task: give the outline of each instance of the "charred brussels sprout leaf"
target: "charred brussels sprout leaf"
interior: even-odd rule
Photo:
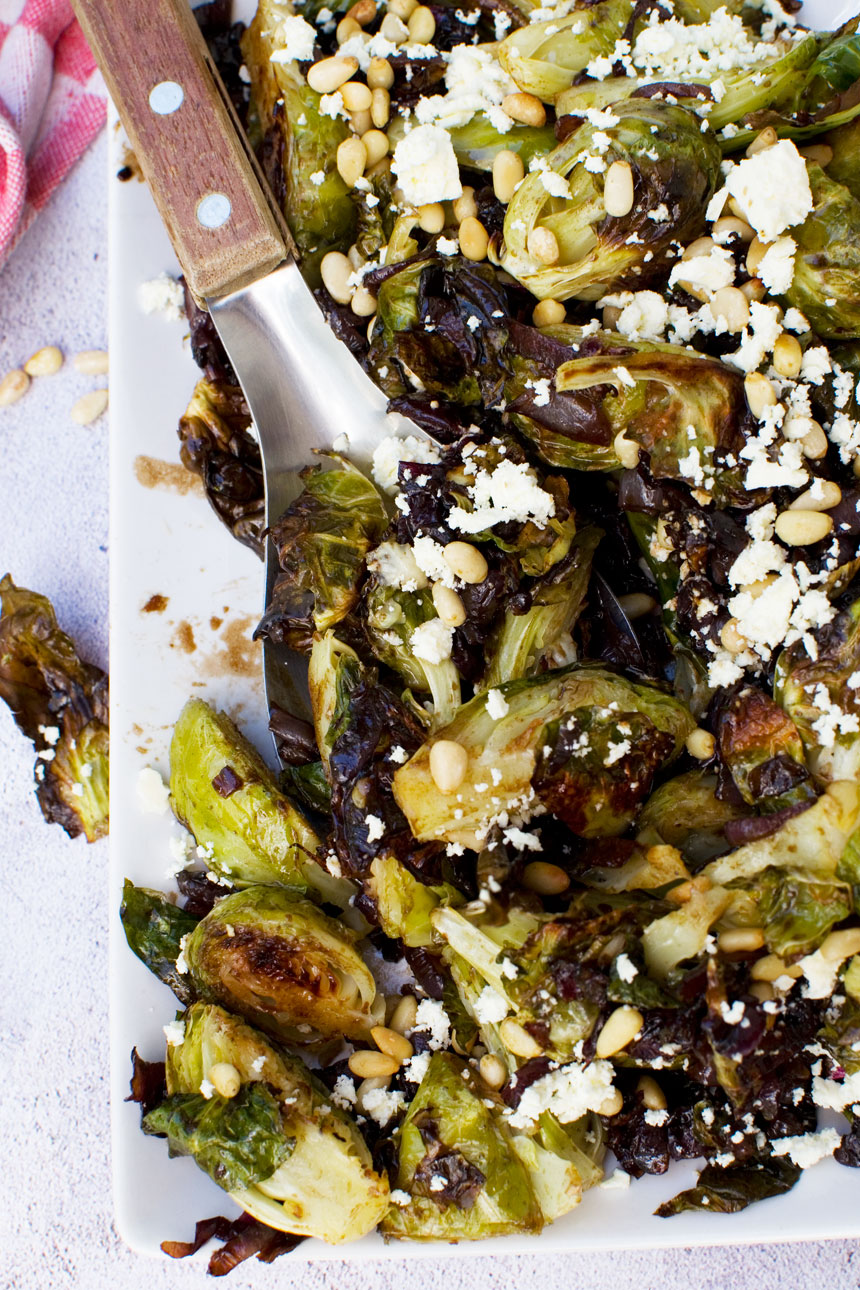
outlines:
[[[367,553],[379,540],[389,521],[377,490],[360,472],[340,457],[336,467],[327,471],[318,466],[302,470],[303,492],[272,527],[269,535],[277,550],[280,569],[260,631],[275,640],[287,642],[297,648],[306,647],[313,630],[324,631],[340,622],[356,606]]]
[[[612,55],[617,41],[625,35],[634,11],[633,0],[600,0],[595,4],[575,8],[575,12],[548,22],[534,22],[508,35],[498,48],[499,62],[514,79],[521,90],[531,93],[549,103],[553,102],[558,94],[567,89],[593,59]]]
[[[393,855],[381,855],[374,859],[363,882],[364,893],[374,904],[377,920],[383,932],[389,937],[401,940],[409,948],[431,946],[435,941],[431,919],[432,911],[442,905],[457,905],[463,903],[464,896],[450,883],[427,885],[416,878]]]
[[[860,247],[855,232],[860,224],[860,200],[845,187],[831,179],[817,165],[809,165],[809,175],[815,207],[802,226],[792,231],[798,246],[793,280],[785,296],[786,302],[802,311],[813,329],[824,339],[835,340],[860,337]]]
[[[846,883],[820,880],[786,869],[768,869],[751,884],[751,894],[756,903],[769,951],[781,956],[807,954],[816,949],[834,925],[849,917],[854,908],[851,889]]]
[[[502,150],[511,150],[521,157],[526,169],[533,156],[547,154],[555,145],[556,141],[554,131],[551,125],[539,127],[516,123],[503,134],[498,131],[484,112],[476,113],[468,123],[452,127],[449,132],[459,164],[480,171],[491,171],[495,155]]]
[[[199,920],[178,907],[157,891],[135,886],[127,879],[124,883],[120,916],[128,944],[137,957],[161,980],[168,985],[183,1004],[189,1004],[194,996],[187,978],[176,969],[176,961],[182,949],[182,940],[195,930]]]
[[[430,591],[426,588],[416,592],[405,592],[376,582],[368,591],[364,604],[369,642],[376,657],[400,675],[409,687],[419,693],[432,695],[434,720],[441,725],[451,720],[460,704],[460,680],[456,667],[449,657],[433,664],[413,653],[411,640],[413,632],[424,623],[438,617]]]
[[[108,677],[98,667],[82,662],[70,637],[60,629],[51,602],[45,597],[15,585],[8,573],[0,581],[0,697],[6,702],[20,730],[36,745],[36,796],[46,821],[60,824],[71,838],[83,833],[90,843],[107,834],[109,822],[109,788]]]
[[[826,174],[832,180],[848,189],[854,197],[860,199],[860,120],[855,120],[832,131],[828,135],[826,141],[833,150],[833,157],[826,167]]]
[[[281,772],[280,783],[286,793],[295,797],[304,807],[322,814],[329,813],[331,806],[331,790],[325,775],[325,770],[322,761],[314,761],[301,766],[288,766]]]
[[[261,1083],[244,1084],[233,1099],[211,1095],[208,1099],[199,1093],[174,1094],[143,1118],[143,1129],[147,1134],[167,1137],[170,1156],[191,1155],[202,1170],[227,1192],[244,1189],[270,1177],[291,1154],[292,1144],[284,1136],[279,1105],[275,1097]]]
[[[626,101],[612,106],[618,122],[607,129],[612,142],[603,159],[608,165],[620,160],[632,166],[635,196],[633,209],[626,217],[608,217],[603,200],[603,175],[586,170],[585,160],[593,150],[595,127],[585,121],[544,159],[546,168],[528,174],[509,204],[505,218],[502,266],[539,298],[597,300],[610,289],[625,287],[640,289],[664,274],[672,241],[690,242],[704,226],[705,209],[718,180],[721,152],[712,137],[701,132],[699,118],[655,99]],[[558,262],[547,267],[535,260],[528,251],[529,234],[538,227],[554,233],[561,253]],[[666,219],[653,219],[649,213],[664,210]]]
[[[770,1158],[763,1161],[725,1168],[715,1165],[708,1165],[700,1172],[697,1186],[680,1193],[655,1211],[656,1216],[669,1217],[687,1210],[702,1210],[718,1213],[737,1213],[756,1201],[783,1194],[791,1189],[798,1180],[802,1171],[799,1167],[783,1159]]]
[[[720,704],[715,729],[719,757],[745,802],[758,808],[764,813],[772,813],[800,803],[811,802],[817,796],[804,762],[803,746],[796,726],[783,710],[761,691],[751,686],[746,686]]]
[[[399,1132],[396,1187],[411,1193],[410,1205],[390,1209],[382,1224],[383,1235],[416,1240],[444,1239],[471,1240],[510,1233],[539,1231],[544,1222],[529,1174],[514,1149],[511,1136],[500,1114],[487,1107],[468,1066],[450,1053],[435,1053]]]
[[[331,1105],[331,1094],[297,1057],[292,1057],[247,1024],[218,1007],[197,1002],[186,1012],[183,1042],[167,1048],[167,1095],[197,1094],[216,1063],[230,1063],[238,1073],[243,1087],[263,1085],[278,1103],[284,1142],[291,1148],[274,1173],[254,1183],[231,1190],[232,1199],[256,1219],[278,1230],[316,1237],[334,1244],[359,1238],[375,1227],[388,1207],[388,1185],[384,1176],[375,1172],[368,1149],[351,1119]]]
[[[638,838],[651,844],[664,843],[679,849],[685,859],[696,866],[728,850],[730,845],[725,836],[725,827],[728,822],[747,814],[746,809],[716,796],[717,777],[698,770],[693,770],[671,779],[660,785],[651,795],[642,810],[638,820]]]
[[[377,991],[372,976],[353,946],[354,937],[343,925],[324,914],[310,902],[274,887],[252,887],[224,898],[200,921],[183,948],[189,971],[199,997],[222,1004],[278,1038],[295,1043],[308,1043],[328,1035],[365,1036],[374,1022],[369,1012]]]

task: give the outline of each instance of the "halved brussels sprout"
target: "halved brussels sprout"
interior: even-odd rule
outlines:
[[[373,902],[378,923],[385,935],[401,940],[406,947],[428,947],[436,941],[430,915],[441,904],[460,905],[464,900],[463,895],[449,883],[428,885],[419,881],[393,855],[380,855],[373,860],[362,885],[366,896]]]
[[[625,35],[634,12],[633,0],[599,0],[593,4],[577,6],[572,13],[548,21],[534,22],[510,33],[498,47],[498,60],[521,89],[549,103],[553,102],[595,58],[612,55],[617,41]]]
[[[845,187],[832,179],[817,165],[809,164],[808,169],[815,209],[801,226],[791,231],[798,247],[793,278],[785,297],[786,303],[802,311],[815,332],[824,339],[836,340],[860,337],[860,248],[856,235],[860,222],[860,200]]]
[[[412,642],[412,634],[424,624],[438,618],[429,589],[412,592],[406,592],[376,583],[368,591],[364,601],[368,637],[371,648],[378,659],[398,673],[409,686],[420,693],[430,693],[432,697],[434,724],[444,725],[451,720],[460,704],[460,677],[451,657],[432,663],[416,654]]]
[[[746,686],[719,705],[715,726],[717,748],[721,762],[730,773],[735,785],[745,802],[758,808],[764,813],[771,813],[799,803],[813,800],[817,794],[805,765],[803,747],[796,725],[782,709],[760,690],[751,686]]]
[[[637,822],[639,841],[647,845],[666,844],[679,850],[685,859],[697,868],[705,861],[730,849],[724,833],[725,826],[729,821],[748,815],[747,809],[716,797],[717,777],[697,768],[667,780],[652,793],[642,809]]]
[[[120,916],[127,942],[134,954],[187,1005],[194,997],[188,978],[177,970],[176,963],[182,951],[184,939],[192,934],[198,923],[198,918],[181,909],[159,891],[135,886],[128,880],[124,881]]]

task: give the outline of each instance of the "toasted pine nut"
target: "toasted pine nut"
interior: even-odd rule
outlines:
[[[461,598],[455,590],[446,586],[441,582],[434,582],[432,589],[432,599],[438,615],[446,626],[459,627],[465,622],[467,615]]]
[[[820,143],[809,145],[799,150],[806,160],[818,165],[824,168],[832,162],[834,154],[833,149],[830,145]]]
[[[379,57],[371,58],[367,71],[366,78],[368,86],[373,90],[379,88],[390,90],[394,80],[394,71],[387,59]]]
[[[63,354],[57,346],[46,346],[35,352],[24,365],[24,371],[31,377],[35,377],[55,374],[63,365]]]
[[[746,268],[751,277],[756,275],[758,268],[768,249],[766,244],[762,242],[760,238],[756,236],[750,245],[747,253],[746,262]]]
[[[331,93],[339,89],[355,74],[359,67],[358,60],[353,56],[333,56],[313,64],[309,69],[307,75],[308,84],[312,89],[321,94]]]
[[[320,264],[320,271],[323,282],[330,295],[338,303],[345,304],[349,303],[354,290],[348,281],[353,273],[353,267],[348,258],[340,252],[332,251],[325,255]]]
[[[0,407],[10,406],[18,401],[26,392],[30,384],[30,378],[26,372],[21,369],[14,369],[8,373],[0,381]]]
[[[502,204],[507,205],[511,200],[517,187],[524,177],[525,172],[523,162],[518,154],[509,149],[501,149],[493,159],[492,171],[493,189],[496,197]]]
[[[380,32],[385,39],[398,46],[406,43],[409,39],[409,30],[405,22],[401,20],[398,16],[389,10],[382,22]]]
[[[409,1060],[415,1052],[412,1043],[404,1036],[392,1029],[379,1025],[371,1028],[371,1036],[376,1044],[380,1051],[402,1063]]]
[[[611,1117],[619,1113],[623,1106],[623,1096],[619,1089],[613,1089],[603,1104],[598,1109],[598,1114],[605,1117]]]
[[[765,942],[764,932],[760,927],[726,929],[718,935],[718,948],[725,953],[729,954],[740,953],[750,953],[761,949]]]
[[[468,768],[468,753],[462,744],[452,740],[437,740],[431,746],[429,756],[430,773],[439,791],[444,794],[451,793],[458,789],[465,778]]]
[[[336,39],[338,46],[342,45],[348,40],[355,36],[360,34],[362,30],[360,24],[347,14],[337,25],[336,32]]]
[[[526,865],[523,871],[523,883],[526,888],[540,895],[558,895],[565,891],[570,885],[570,877],[564,869],[554,864],[542,861],[535,861]]]
[[[746,150],[746,156],[749,158],[777,143],[778,139],[776,130],[771,126],[767,126],[759,133],[755,139],[751,142]]]
[[[609,166],[604,181],[603,201],[607,215],[614,217],[623,217],[630,213],[634,204],[634,187],[633,172],[628,162],[616,161]]]
[[[496,1090],[501,1088],[507,1081],[508,1073],[504,1062],[496,1055],[488,1053],[479,1060],[479,1072],[481,1077],[490,1088]]]
[[[628,620],[632,622],[650,613],[656,608],[657,602],[652,596],[641,592],[635,592],[618,597],[618,603]]]
[[[604,330],[616,330],[618,321],[624,309],[617,306],[608,305],[603,307],[602,320]]]
[[[462,254],[468,259],[474,261],[480,261],[486,258],[489,244],[489,235],[481,222],[473,216],[466,216],[461,222],[459,228],[459,243]]]
[[[626,469],[635,469],[639,462],[640,456],[640,446],[636,443],[625,438],[623,430],[615,436],[613,443],[613,450],[621,465]]]
[[[386,1088],[390,1081],[390,1076],[384,1077],[370,1077],[363,1079],[356,1089],[356,1108],[360,1111],[366,1111],[365,1099],[368,1094],[379,1089]]]
[[[353,133],[360,138],[372,128],[373,124],[371,114],[369,109],[363,109],[350,112],[350,122]]]
[[[351,135],[338,145],[336,156],[336,162],[338,171],[345,183],[352,189],[362,176],[367,162],[367,150],[361,139]]]
[[[824,539],[833,529],[833,521],[831,516],[823,512],[808,510],[786,510],[777,517],[774,528],[777,536],[789,546],[804,546],[814,544]]]
[[[842,500],[842,491],[839,485],[829,480],[818,480],[815,485],[796,498],[789,506],[789,510],[828,511],[840,504]]]
[[[407,21],[408,30],[410,42],[422,45],[428,45],[432,43],[436,30],[436,22],[435,17],[431,9],[423,5],[418,5],[412,12]]]
[[[546,122],[546,110],[544,104],[533,94],[526,92],[515,92],[504,96],[501,106],[504,113],[514,120],[535,127],[542,127]]]
[[[381,132],[390,120],[390,94],[387,88],[375,87],[371,93],[371,101],[370,110],[372,123]]]
[[[389,148],[389,141],[387,136],[381,129],[371,129],[361,136],[361,141],[365,146],[367,157],[367,170],[375,165],[385,157]]]
[[[755,961],[749,970],[752,980],[772,982],[784,975],[796,979],[803,975],[802,970],[796,965],[787,965],[782,958],[773,954],[768,954]]]
[[[441,202],[427,203],[417,209],[419,227],[424,231],[432,234],[441,232],[445,225],[445,211]]]
[[[710,236],[703,236],[696,239],[685,248],[682,256],[682,260],[687,260],[700,257],[707,257],[713,251],[715,244]]]
[[[744,220],[733,216],[723,216],[714,223],[712,233],[714,239],[718,244],[722,245],[735,235],[744,243],[748,243],[752,241],[755,235],[753,228]]]
[[[595,1051],[597,1058],[608,1058],[621,1051],[629,1045],[641,1031],[644,1021],[643,1015],[637,1008],[622,1004],[611,1013],[597,1037]]]
[[[388,12],[393,14],[399,18],[405,23],[418,6],[418,0],[389,0],[387,7]]]
[[[686,743],[687,750],[691,756],[698,760],[705,761],[709,760],[713,757],[715,750],[715,739],[712,733],[702,728],[696,728],[687,736]]]
[[[97,389],[81,396],[72,406],[70,414],[73,421],[82,426],[89,425],[100,417],[106,409],[108,404],[108,389]]]
[[[218,1095],[227,1098],[234,1098],[238,1093],[241,1086],[240,1074],[235,1066],[228,1062],[214,1063],[209,1072],[208,1077]]]
[[[656,1080],[651,1075],[642,1075],[637,1083],[636,1088],[641,1095],[646,1108],[652,1110],[665,1110],[667,1106],[666,1097]]]
[[[775,999],[775,993],[770,983],[765,981],[753,981],[749,988],[749,993],[760,1002],[767,1002]]]
[[[345,108],[350,112],[370,110],[372,101],[372,92],[366,84],[358,81],[349,81],[341,87],[341,94]]]
[[[377,311],[377,300],[367,288],[359,286],[352,295],[350,302],[350,306],[353,313],[360,317],[370,317]]]
[[[800,372],[803,354],[800,344],[796,337],[783,332],[775,342],[773,352],[773,365],[778,374],[786,378],[796,378]]]
[[[761,419],[766,409],[775,405],[777,401],[776,391],[771,381],[761,373],[753,372],[746,376],[744,386],[748,405],[751,412],[757,419]]]
[[[443,558],[453,573],[467,583],[473,585],[481,583],[485,580],[489,571],[487,561],[478,548],[469,543],[457,541],[446,544],[443,550]]]
[[[814,423],[800,441],[803,454],[810,460],[820,460],[826,456],[828,449],[828,439],[823,429],[818,423]]]
[[[414,995],[406,994],[399,999],[391,1015],[389,1022],[389,1028],[399,1034],[404,1034],[414,1027],[417,1011],[417,1001]]]
[[[763,301],[767,293],[764,283],[756,277],[752,277],[746,282],[742,283],[739,289],[750,302],[759,302]]]
[[[499,1035],[506,1049],[514,1055],[528,1059],[539,1056],[543,1051],[542,1047],[526,1029],[512,1018],[506,1018],[501,1023],[499,1029]]]
[[[477,206],[474,194],[474,188],[465,186],[460,197],[455,199],[452,204],[452,208],[455,220],[460,224],[468,218],[475,218],[477,214]]]
[[[820,947],[820,952],[823,958],[832,963],[841,963],[846,959],[860,952],[860,928],[847,928],[831,932],[825,939]]]
[[[351,1054],[348,1060],[348,1065],[351,1072],[361,1079],[368,1078],[386,1078],[396,1073],[401,1064],[399,1060],[385,1053],[367,1049],[358,1050]]]
[[[103,350],[87,350],[76,354],[73,360],[74,367],[77,372],[87,375],[99,375],[106,374],[109,369],[109,360],[107,352]]]
[[[554,325],[564,322],[566,317],[566,308],[563,302],[551,298],[547,298],[538,302],[533,311],[533,324],[538,327]]]
[[[376,15],[376,6],[373,0],[357,0],[347,11],[346,16],[354,20],[360,27],[364,27],[371,23]]]
[[[720,633],[720,639],[723,646],[727,651],[734,654],[739,653],[746,648],[746,641],[739,631],[737,618],[730,618],[723,626]]]
[[[715,292],[709,303],[709,309],[716,322],[723,319],[729,332],[734,333],[741,332],[748,323],[750,314],[749,303],[743,292],[738,288],[729,286],[722,288]]]

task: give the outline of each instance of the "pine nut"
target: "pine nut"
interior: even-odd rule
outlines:
[[[664,1110],[668,1107],[665,1095],[656,1080],[651,1075],[642,1075],[637,1083],[636,1088],[641,1095],[645,1107],[650,1110]]]
[[[749,281],[742,283],[739,289],[742,292],[749,302],[762,302],[767,294],[766,286],[757,278],[753,277]]]
[[[803,455],[811,460],[820,460],[826,456],[828,449],[828,439],[823,429],[818,423],[814,423],[800,441]]]
[[[394,82],[394,71],[387,59],[379,57],[371,58],[367,71],[366,78],[368,86],[372,89],[383,89],[390,90]]]
[[[770,574],[751,583],[743,584],[742,589],[755,599],[761,596],[776,580],[776,574]]]
[[[623,1106],[623,1096],[619,1089],[613,1089],[603,1104],[598,1109],[598,1114],[604,1117],[611,1117],[619,1113]]]
[[[363,256],[357,245],[353,244],[346,253],[353,270],[357,270],[361,268],[365,261]]]
[[[358,60],[353,56],[332,56],[313,64],[309,69],[307,75],[307,82],[312,89],[321,94],[332,93],[342,87],[358,70]]]
[[[764,414],[766,409],[775,405],[777,401],[776,391],[771,381],[761,373],[753,372],[746,376],[744,386],[748,405],[751,413],[760,420]]]
[[[628,162],[616,161],[609,166],[604,181],[603,202],[607,215],[614,217],[623,217],[630,213],[634,204],[634,187],[633,172]]]
[[[480,1059],[479,1066],[479,1072],[483,1080],[491,1089],[498,1090],[507,1082],[508,1073],[504,1062],[497,1056],[493,1054],[487,1054]]]
[[[745,295],[739,288],[729,286],[722,288],[715,292],[709,303],[709,309],[715,321],[723,320],[729,332],[736,333],[743,331],[749,320],[750,313],[749,304]]]
[[[341,19],[336,28],[336,39],[338,46],[342,45],[348,40],[361,33],[362,29],[359,23],[348,15]]]
[[[739,631],[737,618],[730,618],[723,626],[720,633],[720,639],[723,646],[727,651],[734,654],[742,652],[746,647],[746,641]]]
[[[393,14],[399,18],[404,22],[408,22],[409,18],[418,6],[418,0],[391,0],[387,5],[388,12]]]
[[[752,227],[743,219],[733,216],[723,216],[714,223],[712,234],[714,239],[719,245],[723,245],[735,234],[743,243],[749,243],[755,238],[755,233]]]
[[[18,401],[26,392],[30,384],[30,378],[26,372],[20,369],[14,369],[8,373],[0,381],[0,407],[10,406]]]
[[[364,144],[367,156],[367,167],[368,171],[386,156],[389,148],[389,141],[387,135],[380,129],[371,129],[361,136],[361,142]]]
[[[325,255],[320,264],[320,271],[323,282],[328,292],[337,303],[345,304],[349,303],[354,290],[348,281],[353,273],[353,267],[348,258],[340,252],[332,251]]]
[[[477,217],[477,206],[473,187],[465,186],[460,197],[453,200],[452,207],[454,217],[458,224],[462,224],[464,220]]]
[[[626,469],[635,469],[638,465],[640,457],[640,446],[636,443],[626,439],[622,430],[615,437],[613,443],[613,450],[621,465]]]
[[[482,553],[472,544],[460,541],[454,541],[446,545],[443,550],[443,557],[451,570],[466,583],[473,585],[482,583],[488,575],[488,564]]]
[[[436,22],[435,17],[431,9],[423,5],[419,5],[414,9],[407,22],[409,38],[411,43],[422,45],[431,45],[436,32]]]
[[[430,773],[439,791],[444,794],[455,792],[463,782],[468,768],[468,753],[462,745],[452,740],[438,740],[431,745],[429,756]]]
[[[832,963],[841,963],[846,959],[860,952],[860,928],[847,928],[831,932],[825,939],[820,947],[820,952],[823,958]]]
[[[557,895],[565,891],[570,885],[570,877],[564,869],[554,864],[541,861],[535,861],[526,865],[523,871],[523,885],[528,889],[540,895]]]
[[[63,355],[57,346],[48,346],[40,349],[31,356],[24,365],[24,371],[31,377],[35,377],[55,374],[63,366]]]
[[[818,480],[815,485],[796,498],[789,506],[789,510],[828,511],[840,504],[842,500],[842,491],[839,485],[834,482],[826,480]]]
[[[620,307],[616,306],[608,305],[603,307],[602,322],[604,330],[617,330],[617,324],[623,311]]]
[[[823,512],[808,510],[786,510],[778,516],[775,523],[775,533],[788,546],[804,546],[811,545],[823,540],[833,529],[833,521],[831,516]]]
[[[341,94],[345,108],[350,112],[355,112],[369,110],[372,102],[372,92],[366,84],[358,81],[349,81],[341,87]]]
[[[764,150],[773,146],[778,140],[777,132],[771,125],[764,128],[750,144],[746,150],[746,157],[749,158]]]
[[[468,259],[474,261],[483,261],[486,257],[489,244],[489,236],[486,230],[479,220],[472,216],[467,216],[461,222],[459,228],[459,243],[462,254]]]
[[[763,258],[768,248],[757,235],[750,245],[747,253],[746,262],[746,267],[747,271],[751,277],[755,276]]]
[[[360,27],[364,27],[370,24],[376,16],[376,5],[373,0],[357,0],[347,11],[346,16],[354,20]]]
[[[412,1043],[405,1037],[393,1029],[379,1025],[371,1028],[371,1036],[381,1052],[402,1063],[409,1060],[415,1052]]]
[[[493,159],[492,172],[493,189],[496,197],[503,205],[507,205],[511,200],[519,183],[523,180],[525,172],[522,160],[516,153],[509,149],[501,149]]]
[[[783,959],[773,954],[768,954],[755,961],[750,968],[750,975],[753,980],[760,981],[773,982],[783,975],[796,979],[803,975],[802,970],[796,965],[787,965]]]
[[[406,43],[409,39],[409,30],[405,22],[400,19],[397,15],[389,11],[384,18],[380,28],[380,33],[385,39],[398,46]]]
[[[437,202],[425,204],[417,209],[419,227],[424,231],[433,234],[441,232],[445,225],[445,212],[442,203]]]
[[[390,120],[390,93],[386,88],[377,87],[372,90],[371,95],[370,114],[373,125],[380,133]],[[386,143],[385,152],[378,155],[385,155],[388,149],[389,143],[386,135],[385,137]]]
[[[499,1035],[506,1049],[514,1055],[528,1059],[539,1056],[543,1051],[542,1047],[524,1027],[511,1018],[506,1018],[501,1023],[499,1029]]]
[[[700,257],[706,257],[710,255],[714,248],[715,244],[710,236],[703,236],[696,239],[686,247],[682,255],[682,260],[687,260]]]
[[[772,1001],[775,997],[774,990],[769,982],[761,981],[753,981],[749,988],[749,993],[761,1003]]]
[[[354,135],[343,140],[338,146],[336,156],[336,164],[339,173],[348,187],[353,188],[358,180],[363,176],[367,161],[367,150],[361,139]]]
[[[417,1001],[414,995],[408,994],[401,997],[394,1008],[389,1021],[389,1028],[402,1035],[414,1028],[417,1012]]]
[[[354,111],[350,113],[350,122],[353,133],[360,138],[373,127],[372,117],[369,109],[363,109]]]
[[[618,603],[628,620],[632,622],[652,612],[657,606],[656,600],[648,594],[639,591],[618,597]]]
[[[715,748],[715,738],[711,732],[702,728],[696,728],[687,736],[686,747],[689,754],[697,760],[708,761],[714,756]]]
[[[359,286],[352,295],[350,302],[350,306],[353,313],[360,317],[370,317],[377,311],[377,300],[367,288]]]
[[[777,373],[783,377],[793,379],[799,375],[801,369],[803,353],[799,342],[796,337],[783,332],[775,342],[773,352],[773,365]]]
[[[547,298],[538,302],[533,311],[532,317],[534,325],[538,327],[556,325],[564,322],[566,318],[566,308],[563,302],[551,298]]]
[[[103,414],[108,404],[108,389],[97,389],[81,396],[72,406],[70,413],[72,420],[78,424],[84,426],[91,424]]]
[[[385,1077],[373,1077],[365,1078],[358,1086],[356,1090],[356,1108],[360,1111],[366,1111],[365,1100],[368,1094],[379,1089],[383,1089],[388,1087],[390,1080],[390,1076]]]
[[[834,154],[833,148],[826,144],[811,144],[799,150],[806,160],[824,168],[832,162]]]
[[[535,127],[542,127],[546,122],[546,108],[539,98],[529,92],[515,92],[505,96],[501,104],[503,112],[514,120]]]
[[[642,1029],[644,1019],[642,1014],[637,1008],[626,1005],[622,1005],[611,1013],[597,1037],[595,1050],[597,1058],[608,1058],[623,1050],[632,1042]]]
[[[446,586],[441,582],[434,582],[432,589],[432,599],[438,615],[445,625],[451,627],[460,627],[465,621],[467,615],[461,598],[455,590]]]
[[[369,1078],[386,1078],[396,1073],[401,1064],[397,1059],[385,1053],[367,1049],[356,1051],[349,1056],[348,1063],[350,1071],[360,1079]]]
[[[760,928],[753,927],[751,928],[742,928],[728,929],[720,933],[718,937],[718,948],[726,954],[743,953],[750,953],[761,949],[765,943],[764,931]]]
[[[240,1074],[235,1066],[227,1062],[220,1062],[213,1065],[208,1073],[208,1077],[218,1095],[225,1098],[234,1098],[238,1093],[241,1086]]]
[[[73,360],[74,367],[77,372],[87,375],[99,375],[106,374],[109,369],[109,360],[107,352],[102,350],[87,350],[76,354]]]

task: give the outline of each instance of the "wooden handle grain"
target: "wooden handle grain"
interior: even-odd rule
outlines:
[[[114,100],[133,149],[158,206],[189,286],[198,299],[220,297],[263,276],[289,255],[290,240],[282,219],[273,207],[188,3],[182,0],[73,0],[73,5]]]

